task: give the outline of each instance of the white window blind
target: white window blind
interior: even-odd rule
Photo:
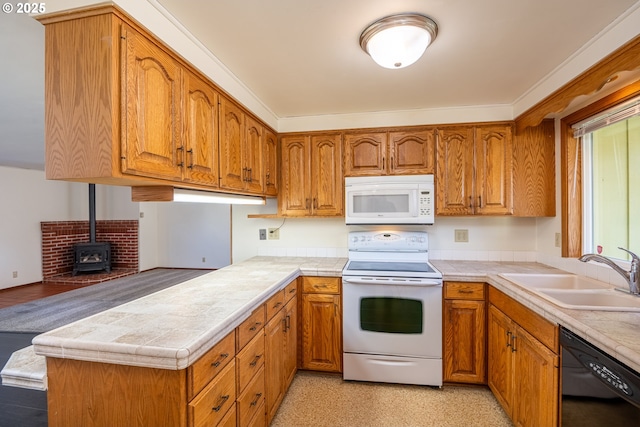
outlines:
[[[607,126],[627,119],[631,117],[640,115],[640,96],[627,102],[604,111],[596,116],[587,119],[572,126],[574,133],[574,137],[578,138]]]

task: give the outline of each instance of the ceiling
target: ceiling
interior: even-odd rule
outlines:
[[[313,116],[484,106],[512,105],[628,10],[640,6],[639,0],[482,0],[333,0],[311,1],[289,0],[221,0],[215,1],[147,0],[152,5],[170,14],[207,49],[278,119]],[[0,71],[0,165],[43,169],[43,71],[43,28],[38,22],[25,15],[1,14],[0,19],[0,47],[4,61]],[[359,47],[359,35],[368,24],[384,16],[401,12],[417,12],[430,16],[440,26],[437,38],[418,62],[399,71],[380,68]]]

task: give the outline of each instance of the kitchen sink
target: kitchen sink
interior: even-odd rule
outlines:
[[[640,311],[640,297],[638,297],[614,290],[591,290],[571,291],[552,289],[544,289],[539,291],[552,302],[560,306],[573,309],[592,310],[621,311]]]
[[[570,289],[574,290],[587,289],[610,289],[614,286],[596,280],[572,274],[526,274],[510,273],[508,274],[500,274],[500,276],[523,287],[531,289]]]
[[[571,274],[531,274],[509,273],[500,276],[519,286],[527,289],[559,307],[581,310],[624,311],[640,311],[640,298],[617,290],[612,285],[593,279]]]

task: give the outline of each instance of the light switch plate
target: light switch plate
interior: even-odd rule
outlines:
[[[468,229],[455,229],[454,232],[454,241],[457,242],[468,242]]]
[[[266,240],[267,238],[267,234],[266,229],[259,229],[259,239],[262,240]]]

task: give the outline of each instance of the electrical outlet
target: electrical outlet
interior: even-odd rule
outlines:
[[[204,257],[202,257],[202,262],[205,263],[206,262],[206,258]]]
[[[454,241],[457,242],[468,242],[468,230],[466,229],[455,229],[454,232]]]
[[[555,247],[561,247],[561,233],[555,233]]]
[[[18,271],[13,271],[12,273],[12,277],[14,278],[18,278]]]
[[[279,238],[279,228],[270,228],[268,229],[269,235],[269,240],[278,240]]]
[[[144,212],[140,212],[139,215],[140,218],[144,218]]]
[[[266,240],[267,238],[267,236],[266,229],[259,229],[259,239],[262,240]]]

